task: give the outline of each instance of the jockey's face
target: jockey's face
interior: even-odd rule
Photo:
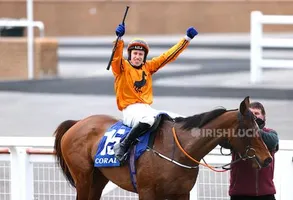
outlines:
[[[131,53],[131,59],[130,61],[132,65],[138,67],[142,65],[140,64],[142,64],[144,60],[145,52],[141,50],[132,50]]]

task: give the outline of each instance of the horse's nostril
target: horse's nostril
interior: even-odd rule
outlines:
[[[272,158],[268,157],[270,158],[266,158],[264,161],[264,167],[266,167],[272,162]]]

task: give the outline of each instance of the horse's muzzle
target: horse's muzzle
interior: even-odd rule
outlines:
[[[262,163],[260,160],[256,155],[254,158],[255,164],[258,164],[254,167],[258,167],[259,169],[264,168],[269,166],[269,165],[272,161],[273,160],[272,157],[270,157],[266,158]]]

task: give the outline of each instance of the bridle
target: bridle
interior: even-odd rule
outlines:
[[[240,162],[238,161],[243,161],[251,159],[256,159],[258,165],[260,166],[260,164],[255,154],[255,149],[249,146],[247,146],[245,152],[244,156],[242,156],[239,152],[238,154],[238,158],[235,160],[227,164],[221,166],[221,168],[227,170],[231,170],[232,167],[226,167],[228,166],[232,166],[234,164]],[[251,151],[253,152],[253,155],[249,155],[250,150]],[[222,146],[220,150],[222,155],[226,155],[224,154],[223,154],[221,149],[223,148]],[[227,155],[231,155],[232,151],[230,154]]]
[[[249,141],[245,148],[245,152],[243,156],[241,153],[237,152],[238,158],[235,160],[227,164],[222,166],[222,169],[230,170],[231,168],[232,167],[227,167],[225,166],[230,166],[234,164],[240,162],[238,161],[243,161],[252,159],[256,159],[255,160],[259,167],[261,167],[259,160],[256,155],[256,151],[255,149],[251,147],[250,141]],[[243,131],[245,131],[242,113],[238,112],[237,117],[238,117],[239,125],[238,130]],[[249,112],[245,115],[248,115],[249,118],[255,118],[255,117],[252,112],[248,111]],[[224,147],[221,147],[220,150],[221,154],[224,155],[226,155],[222,153],[222,148]],[[230,154],[227,155],[231,155],[233,151],[232,149]],[[228,140],[229,144],[231,140]]]

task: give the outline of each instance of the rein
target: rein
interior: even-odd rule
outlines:
[[[179,141],[175,131],[175,127],[173,126],[172,128],[173,136],[178,147],[182,152],[185,155],[192,161],[198,164],[206,167],[212,170],[212,171],[219,172],[225,172],[231,169],[231,168],[232,167],[228,168],[225,167],[236,163],[242,160],[247,160],[251,159],[256,158],[255,153],[255,149],[254,149],[249,146],[246,147],[245,155],[243,157],[240,153],[239,156],[239,158],[229,163],[218,167],[214,167],[206,163],[206,162],[203,158],[204,163],[202,163],[198,161],[188,154],[181,145]],[[252,157],[251,155],[250,157],[248,154],[251,150],[253,153]],[[217,168],[221,168],[224,170],[217,170]]]
[[[175,131],[175,127],[173,126],[172,128],[173,136],[178,147],[189,159],[198,164],[206,167],[212,170],[212,171],[219,172],[224,172],[228,171],[227,169],[221,170],[216,170],[218,169],[215,169],[219,167],[215,167],[208,165],[204,160],[204,163],[202,163],[198,161],[191,156],[184,150],[179,141]],[[225,164],[224,166],[226,166]]]
[[[232,167],[227,168],[227,166],[231,166],[231,165],[236,163],[242,160],[256,159],[256,160],[259,166],[260,165],[255,155],[255,149],[252,148],[248,145],[246,148],[245,154],[243,157],[239,152],[239,158],[227,164],[221,166],[217,166],[215,167],[208,164],[207,163],[203,158],[204,163],[202,163],[199,161],[195,159],[186,152],[180,143],[176,134],[175,128],[173,125],[172,130],[173,136],[177,146],[183,154],[189,158],[192,161],[199,164],[195,166],[190,166],[182,164],[178,162],[163,155],[157,151],[149,147],[150,151],[151,150],[159,156],[179,166],[190,169],[194,169],[199,167],[198,165],[199,165],[201,165],[210,169],[213,171],[218,172],[225,172],[232,169],[230,168]],[[241,113],[240,115],[238,112],[238,118],[241,126],[242,122],[241,120],[242,118]],[[253,152],[252,156],[250,156],[247,154],[251,151]],[[220,168],[222,168],[222,170],[217,170]]]

